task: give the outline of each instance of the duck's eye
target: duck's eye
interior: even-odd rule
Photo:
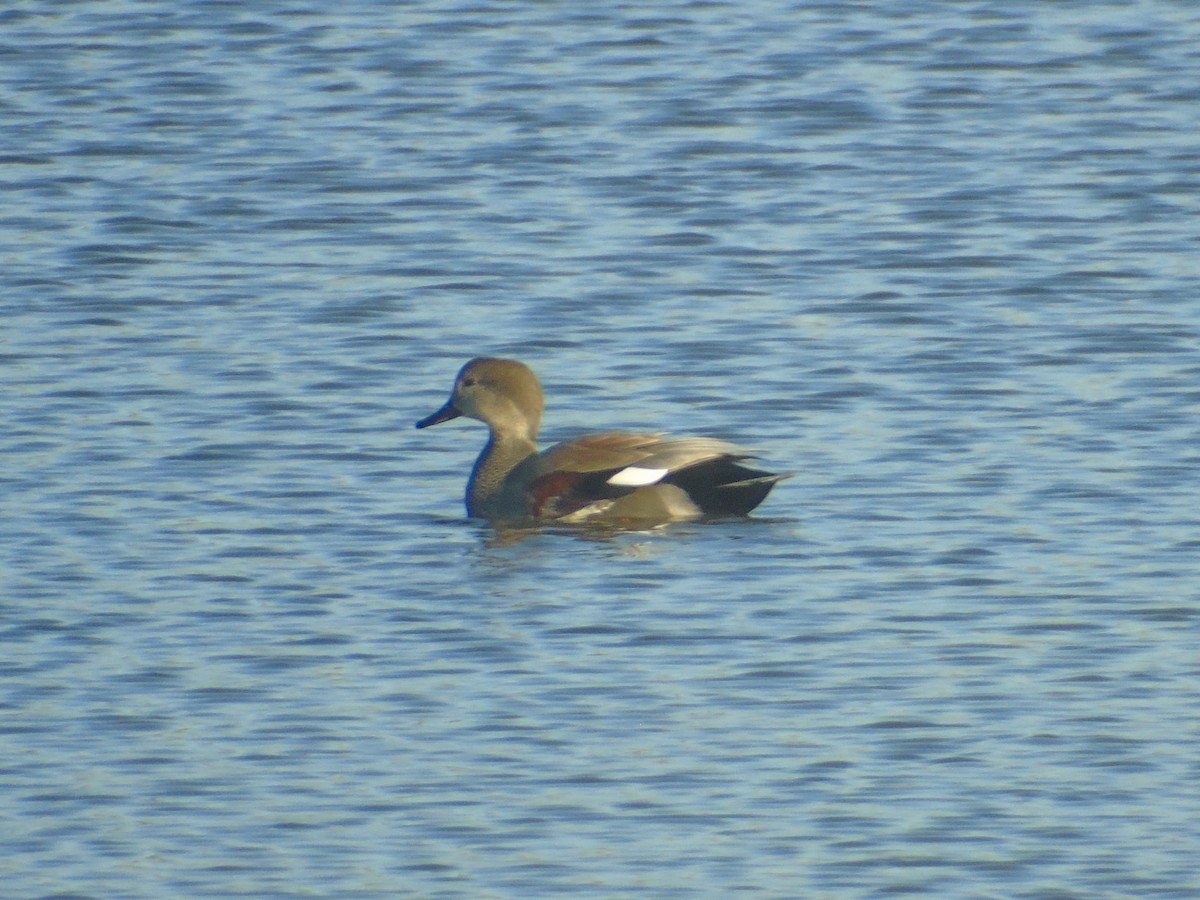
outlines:
[[[462,382],[462,386],[467,388],[475,386],[477,380],[473,377],[466,377]]]

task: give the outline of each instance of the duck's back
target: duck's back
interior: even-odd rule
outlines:
[[[749,455],[732,444],[712,438],[672,438],[659,434],[607,432],[588,435],[553,446],[528,460],[512,474],[522,484],[532,518],[577,521],[592,519],[641,519],[667,521],[708,516],[744,515],[764,500],[775,483],[784,477],[741,464]]]

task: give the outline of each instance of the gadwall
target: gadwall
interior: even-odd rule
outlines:
[[[544,405],[543,391],[535,375],[526,365],[516,360],[481,357],[469,361],[457,375],[450,399],[440,410],[416,423],[418,430],[462,416],[483,421],[490,429],[490,438],[475,464],[467,486],[466,503],[468,515],[495,521],[555,520],[562,522],[645,520],[669,521],[711,516],[745,515],[761,503],[782,475],[749,468],[740,462],[750,456],[732,444],[712,438],[672,438],[657,434],[614,432],[590,434],[537,452],[536,439]]]

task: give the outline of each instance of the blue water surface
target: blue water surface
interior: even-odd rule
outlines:
[[[1200,895],[1200,450],[1200,8],[1189,2],[667,2],[662,4],[31,2],[0,12],[0,893],[17,897],[555,896],[1189,898]],[[546,440],[617,427],[719,436],[752,447],[770,469],[794,471],[750,520],[615,533],[499,533],[465,517],[461,494],[485,432],[466,420],[417,433],[411,424],[443,403],[459,365],[476,354],[517,356],[536,368],[547,388]]]

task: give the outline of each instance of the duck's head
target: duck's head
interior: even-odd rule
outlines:
[[[416,428],[424,428],[462,416],[484,421],[494,432],[518,434],[533,441],[536,437],[544,404],[543,392],[535,374],[525,365],[517,360],[481,357],[469,361],[458,374],[450,399],[441,409],[416,423]]]

